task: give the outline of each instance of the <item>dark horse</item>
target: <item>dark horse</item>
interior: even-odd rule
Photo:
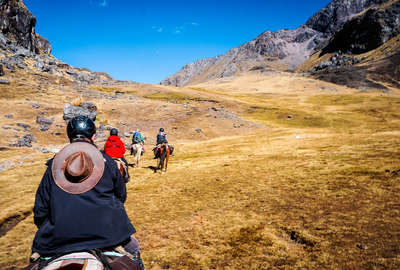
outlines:
[[[167,143],[162,143],[159,147],[159,158],[158,162],[157,169],[161,169],[161,173],[163,173],[167,171],[168,162],[170,154],[170,149]]]

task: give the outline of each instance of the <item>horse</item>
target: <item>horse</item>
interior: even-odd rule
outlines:
[[[113,159],[116,163],[117,167],[119,170],[122,176],[126,181],[127,182],[129,182],[128,173],[127,174],[128,169],[126,165],[122,160],[121,158],[113,158]]]
[[[160,150],[158,162],[157,169],[161,169],[161,174],[167,171],[168,162],[170,154],[170,149],[168,144],[166,143],[162,143],[159,147],[159,152]],[[163,171],[164,168],[164,172]]]
[[[142,270],[142,263],[135,257],[122,249],[118,249],[107,251],[93,250],[81,252],[77,252],[56,256],[42,260],[37,257],[35,262],[20,270],[36,270],[40,269],[47,270],[97,270],[110,269],[133,270]],[[36,253],[38,257],[41,255]]]
[[[136,143],[131,146],[131,156],[133,153],[134,157],[134,162],[135,166],[138,166],[139,164],[140,159],[142,154],[143,148],[143,147],[140,143]]]

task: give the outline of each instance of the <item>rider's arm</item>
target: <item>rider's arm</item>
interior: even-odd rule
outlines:
[[[50,204],[50,184],[52,180],[51,171],[51,165],[49,165],[45,173],[42,178],[41,182],[38,188],[36,193],[34,209],[33,208],[34,216],[34,221],[35,225],[39,228],[49,216],[50,210],[49,212]]]
[[[121,139],[120,144],[120,146],[122,154],[125,154],[126,151],[124,141],[123,143]]]

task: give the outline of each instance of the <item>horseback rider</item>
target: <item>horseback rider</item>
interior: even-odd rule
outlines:
[[[94,122],[86,116],[77,116],[70,120],[67,126],[67,133],[71,143],[65,147],[46,163],[47,167],[36,193],[34,209],[34,222],[38,229],[33,241],[31,261],[42,262],[44,257],[55,257],[68,253],[114,247],[122,248],[127,252],[135,256],[141,265],[139,244],[136,239],[132,236],[136,231],[128,217],[124,205],[127,195],[125,182],[118,170],[115,161],[104,153],[100,152],[94,143],[96,128]]]
[[[175,148],[171,146],[173,145],[169,145],[168,142],[167,135],[164,129],[165,128],[160,128],[156,138],[156,147],[153,149],[155,157],[156,158],[158,157],[159,149],[161,144],[167,144],[170,149],[170,154],[172,155],[174,149]]]
[[[164,130],[164,128],[160,128],[156,138],[157,144],[158,145],[162,144],[163,143],[168,143],[167,136],[167,135]]]
[[[115,127],[110,130],[110,135],[107,140],[104,146],[104,150],[106,154],[115,159],[119,159],[124,162],[126,171],[126,181],[129,181],[128,163],[124,157],[125,151],[126,153],[125,145],[122,141],[118,135],[118,131]]]
[[[139,143],[142,147],[142,153],[145,152],[144,142],[144,138],[141,132],[140,131],[138,127],[132,137],[132,144],[137,144]]]

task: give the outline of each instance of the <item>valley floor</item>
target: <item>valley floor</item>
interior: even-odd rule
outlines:
[[[136,236],[141,244],[146,269],[400,269],[400,96],[395,88],[390,94],[372,91],[361,92],[291,74],[276,74],[269,77],[246,78],[215,82],[184,88],[153,86],[122,86],[117,90],[125,92],[126,97],[109,101],[101,97],[89,98],[101,105],[100,121],[106,121],[117,126],[121,122],[142,124],[149,138],[163,122],[171,133],[170,141],[176,148],[175,156],[171,158],[166,174],[154,173],[150,142],[139,167],[131,170],[132,181],[128,183],[127,212],[138,232]],[[8,269],[26,264],[35,230],[31,213],[34,201],[34,194],[44,169],[44,162],[53,155],[30,150],[7,148],[0,152],[0,165],[10,159],[16,165],[0,172],[0,269]],[[60,99],[55,103],[54,114],[59,121],[64,101]],[[66,140],[51,135],[48,140],[55,147],[61,147]],[[40,145],[46,145],[43,133],[33,129]],[[158,122],[146,130],[146,117]],[[116,103],[122,109],[115,115],[111,114]],[[3,117],[5,110],[1,112],[2,124],[9,124]],[[110,90],[97,87],[92,89],[102,92]],[[8,102],[25,102],[17,98]],[[6,146],[5,138],[1,138],[0,143]]]

